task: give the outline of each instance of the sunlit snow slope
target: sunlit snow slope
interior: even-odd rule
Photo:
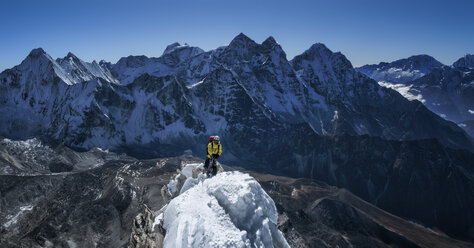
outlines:
[[[164,247],[289,247],[281,232],[276,227],[278,215],[274,202],[253,177],[239,172],[224,172],[206,180],[201,173],[198,178],[188,177],[181,190],[181,194],[172,200],[166,208],[163,215],[158,215],[158,219],[163,218],[163,226],[166,230],[166,235],[164,241]],[[202,166],[198,164],[191,164],[183,169],[183,175],[194,166]]]

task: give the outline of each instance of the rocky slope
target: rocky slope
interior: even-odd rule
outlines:
[[[168,183],[171,177],[181,165],[183,158],[178,158],[147,160],[138,161],[133,159],[114,158],[106,161],[101,165],[79,171],[39,174],[34,170],[35,175],[0,175],[0,234],[0,246],[5,247],[124,247],[128,245],[132,227],[132,221],[144,204],[160,207],[164,204],[161,195],[161,188]],[[72,156],[93,157],[95,152],[70,154]]]
[[[377,208],[355,196],[347,190],[334,187],[318,181],[303,179],[298,179],[251,173],[274,200],[279,213],[279,228],[284,234],[291,247],[407,247],[473,247],[473,244],[452,239],[442,233],[402,219]]]
[[[292,154],[285,159],[279,159],[275,156],[267,156],[265,160],[275,166],[267,171],[280,172],[284,175],[296,177],[300,175],[311,178],[317,179],[342,188],[346,188],[363,199],[381,208],[404,218],[415,219],[431,227],[437,227],[452,235],[473,238],[472,234],[474,219],[472,219],[471,210],[474,206],[474,168],[472,164],[474,157],[473,153],[445,148],[435,140],[405,141],[406,142],[388,141],[376,137],[364,136],[351,136],[344,135],[331,137],[308,137],[301,146],[307,149],[288,148],[283,151],[287,154]],[[318,145],[312,146],[310,142]]]

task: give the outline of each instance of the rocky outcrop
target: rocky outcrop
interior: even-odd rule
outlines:
[[[155,214],[146,206],[148,205],[143,205],[143,213],[138,214],[134,219],[133,224],[129,247],[132,248],[163,248],[163,240],[166,233],[161,223],[154,225],[155,218]]]

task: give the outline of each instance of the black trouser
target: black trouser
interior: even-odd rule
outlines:
[[[217,174],[217,169],[216,162],[214,158],[210,159],[211,158],[206,158],[204,165],[204,169],[206,172],[208,168],[211,161],[212,160],[213,160],[213,164],[214,166],[212,168],[212,174],[215,175]]]

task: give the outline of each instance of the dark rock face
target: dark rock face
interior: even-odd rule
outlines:
[[[307,148],[300,151],[296,149],[287,150],[286,154],[294,154],[285,160],[272,159],[271,156],[266,158],[273,167],[273,171],[279,171],[284,175],[299,177],[303,176],[317,179],[339,187],[347,188],[357,195],[383,209],[405,218],[418,220],[431,227],[438,227],[451,235],[473,238],[472,234],[474,219],[471,211],[474,207],[474,168],[471,163],[474,159],[474,154],[465,151],[448,149],[442,146],[435,140],[425,140],[400,142],[383,140],[379,138],[366,136],[339,136],[314,138],[311,143],[320,145],[314,146],[308,144],[300,146]]]
[[[453,63],[453,67],[460,68],[474,68],[474,55],[472,54],[468,54],[463,57],[459,59],[455,62]]]
[[[474,137],[474,120],[468,120],[470,121],[465,121],[458,123],[459,126],[463,128],[466,132],[467,133],[472,137]]]
[[[333,187],[321,182],[303,179],[293,179],[253,173],[255,177],[273,199],[279,212],[279,228],[284,234],[291,247],[415,247],[472,247],[472,244],[449,238],[442,233],[427,229],[421,226],[394,216],[356,197],[346,190]]]
[[[443,67],[442,69],[438,69],[427,75],[409,83],[413,85],[411,90],[420,92],[422,96],[425,105],[432,111],[447,119],[457,123],[472,120],[474,120],[474,102],[473,98],[474,94],[474,86],[472,83],[474,80],[474,69]]]

